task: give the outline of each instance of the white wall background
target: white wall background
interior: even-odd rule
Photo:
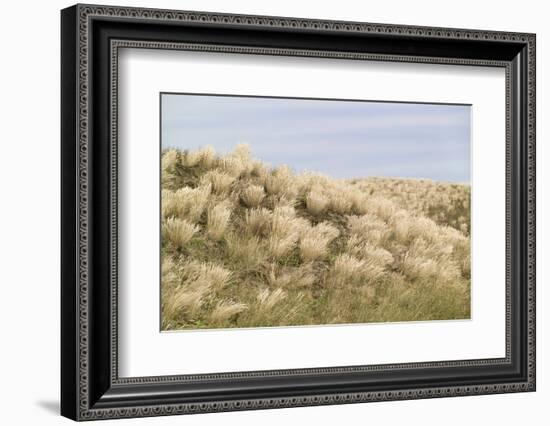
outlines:
[[[59,10],[73,3],[65,1],[12,1],[2,6],[0,82],[0,174],[2,204],[0,208],[0,396],[2,425],[30,424],[69,424],[68,420],[58,416],[59,392],[59,65]],[[550,398],[550,295],[546,285],[549,279],[550,229],[544,219],[550,215],[550,167],[550,150],[545,142],[550,129],[544,118],[550,114],[550,96],[547,79],[550,74],[550,34],[544,2],[535,0],[513,1],[508,0],[444,2],[433,0],[370,2],[344,0],[327,2],[321,1],[270,0],[259,2],[248,0],[210,0],[112,1],[104,0],[102,4],[119,4],[136,6],[390,23],[532,32],[537,33],[538,191],[538,391],[534,393],[290,409],[148,419],[118,420],[119,424],[138,424],[239,425],[312,423],[316,425],[343,424],[358,424],[457,425],[477,424],[488,421],[498,425],[545,424]],[[108,420],[102,424],[118,424]]]

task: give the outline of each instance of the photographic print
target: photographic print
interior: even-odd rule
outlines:
[[[61,271],[60,414],[75,421],[485,395],[536,391],[536,33],[437,27],[77,4],[61,11]]]
[[[470,169],[471,105],[199,94],[161,93],[161,145],[161,330],[216,329],[470,319],[471,173]]]

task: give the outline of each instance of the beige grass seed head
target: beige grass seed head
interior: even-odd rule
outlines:
[[[308,212],[315,216],[317,216],[324,212],[327,207],[329,200],[321,191],[312,189],[306,196],[305,201]]]
[[[247,207],[258,207],[261,203],[265,196],[264,190],[262,186],[252,184],[245,188],[241,193],[241,199]]]
[[[247,229],[253,234],[259,236],[266,236],[269,232],[272,217],[272,213],[268,209],[264,208],[253,208],[245,212],[245,221]]]
[[[236,178],[228,173],[222,171],[216,170],[212,170],[204,174],[201,178],[201,184],[206,185],[210,184],[213,192],[220,195],[225,194],[229,191],[232,185]]]
[[[242,303],[238,303],[225,300],[221,300],[216,306],[209,316],[211,320],[216,323],[223,322],[248,309],[248,305]]]
[[[226,203],[220,203],[208,209],[207,216],[207,232],[210,237],[215,240],[221,240],[227,228],[231,214],[231,210],[230,206]]]
[[[287,293],[283,289],[279,288],[273,291],[266,288],[259,291],[257,298],[258,305],[261,310],[268,310],[273,309],[274,306],[279,303],[287,297]]]
[[[178,151],[174,149],[170,149],[163,152],[161,160],[161,166],[162,172],[163,174],[170,173],[171,173],[175,166],[176,166],[178,154]]]
[[[327,223],[323,222],[306,230],[303,234],[299,242],[301,256],[304,261],[307,262],[313,261],[324,257],[327,255],[328,251],[327,245],[333,240],[338,237],[340,233],[338,229]]]
[[[176,246],[179,247],[184,247],[199,230],[199,227],[183,219],[176,218],[174,217],[170,217],[165,220],[162,227],[162,233],[165,238]]]

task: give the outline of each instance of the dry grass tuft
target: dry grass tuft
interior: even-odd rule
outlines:
[[[163,174],[172,173],[177,163],[178,157],[178,153],[175,149],[171,149],[164,152],[163,153],[161,159],[161,169]]]
[[[342,215],[350,213],[352,209],[353,204],[352,200],[348,197],[346,192],[339,191],[336,187],[329,192],[330,196],[329,203],[329,209],[334,212]]]
[[[330,200],[319,190],[312,189],[306,196],[305,200],[306,202],[306,207],[309,213],[313,215],[317,216],[324,212]]]
[[[264,252],[261,241],[258,237],[254,236],[251,237],[246,235],[230,234],[226,236],[227,248],[227,256],[229,261],[235,265],[251,269],[259,267],[264,261],[267,256]]]
[[[170,217],[163,223],[162,229],[163,237],[165,238],[178,247],[184,247],[199,230],[199,227],[182,219]]]
[[[184,166],[192,168],[200,166],[207,169],[213,167],[216,155],[215,150],[210,146],[206,146],[196,151],[186,152],[183,158],[183,162]]]
[[[271,255],[275,258],[280,258],[284,256],[295,246],[298,239],[298,233],[293,233],[286,236],[282,236],[272,235],[269,239],[269,251]]]
[[[175,216],[188,219],[192,222],[196,222],[200,220],[210,196],[211,192],[211,185],[209,184],[204,186],[200,186],[196,188],[183,187],[175,191],[165,190],[162,191],[162,212],[164,217]]]
[[[228,192],[232,184],[235,180],[235,176],[233,176],[227,173],[216,170],[211,170],[201,177],[201,183],[204,187],[210,184],[214,193],[219,194],[224,194]]]
[[[287,293],[283,290],[279,288],[273,291],[271,291],[267,288],[259,291],[257,298],[258,305],[261,310],[268,310],[273,309],[274,306],[279,303],[287,297]]]
[[[211,313],[210,318],[213,322],[218,323],[225,321],[244,311],[248,309],[247,305],[243,303],[236,303],[223,300],[219,302]]]
[[[221,203],[212,207],[208,210],[207,217],[207,230],[208,234],[212,239],[216,240],[220,240],[223,236],[228,225],[231,214],[231,209],[227,203]]]
[[[192,260],[185,263],[182,267],[180,273],[183,285],[192,292],[194,291],[198,291],[202,293],[214,288],[221,289],[228,285],[232,276],[231,272],[220,265],[209,262],[201,262]]]
[[[164,319],[180,316],[187,317],[187,318],[195,316],[202,307],[204,292],[196,291],[186,291],[182,288],[171,293],[163,299],[162,311]]]
[[[247,210],[245,213],[245,221],[247,228],[252,234],[260,236],[264,236],[268,234],[272,216],[272,213],[268,209],[264,208],[257,208],[255,209]]]
[[[338,256],[335,261],[330,274],[329,284],[338,286],[353,285],[362,285],[371,284],[383,276],[385,269],[383,265],[379,263],[379,260],[375,258],[359,259],[345,253]]]
[[[294,177],[288,166],[280,166],[275,169],[265,177],[264,184],[265,189],[268,194],[273,196],[280,200],[284,200],[291,203],[297,195],[298,189],[294,184]]]
[[[326,256],[328,250],[327,245],[333,240],[338,237],[340,233],[337,228],[329,224],[323,222],[306,230],[300,240],[300,250],[302,258],[306,263]]]
[[[256,185],[250,185],[241,192],[241,198],[244,203],[247,207],[258,207],[264,198],[265,194],[263,187]]]
[[[379,245],[388,231],[388,227],[385,222],[375,215],[367,213],[361,216],[347,216],[347,222],[348,228],[352,238],[355,238],[361,241],[368,242],[374,245]]]

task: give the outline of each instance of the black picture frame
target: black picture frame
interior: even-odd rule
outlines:
[[[535,34],[256,16],[87,5],[78,4],[61,11],[61,113],[61,226],[61,414],[75,420],[83,420],[255,409],[529,391],[535,391]],[[117,215],[116,121],[117,49],[124,46],[171,49],[194,46],[198,49],[250,53],[414,62],[496,66],[506,68],[506,199],[506,269],[507,337],[505,358],[367,366],[328,366],[316,369],[263,371],[185,376],[119,378],[117,367]]]

